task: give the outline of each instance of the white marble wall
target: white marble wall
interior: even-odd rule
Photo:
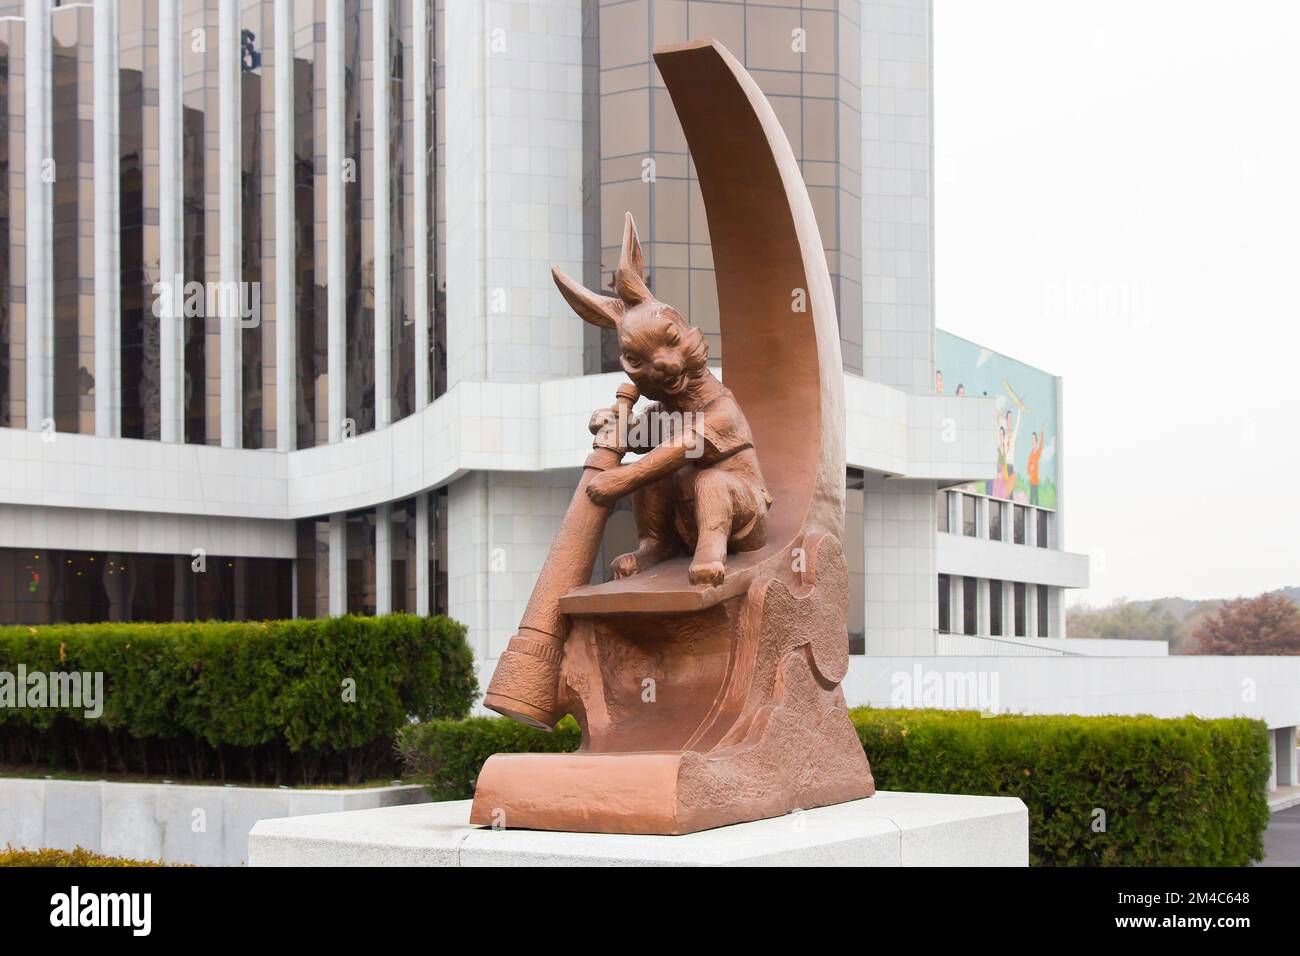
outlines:
[[[932,393],[934,380],[932,38],[931,0],[862,0],[862,136],[864,377],[915,394]]]
[[[556,293],[549,276],[552,265],[581,276],[583,231],[582,208],[581,0],[488,0],[482,3],[449,3],[446,12],[446,182],[448,235],[457,237],[447,244],[448,374],[451,384],[464,379],[520,383],[582,372],[582,326]]]

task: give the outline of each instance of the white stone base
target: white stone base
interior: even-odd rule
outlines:
[[[252,866],[488,866],[621,865],[692,866],[697,865],[896,866],[1028,866],[1028,823],[1026,807],[1018,798],[881,792],[868,799],[680,836],[643,836],[490,829],[468,826],[470,800],[263,820],[249,834],[249,861]]]
[[[207,866],[237,866],[245,864],[250,830],[258,820],[275,817],[302,819],[304,815],[427,802],[427,790],[413,785],[347,789],[308,789],[9,778],[0,778],[0,851],[7,845],[29,849],[48,848],[70,850],[77,846],[110,856]]]

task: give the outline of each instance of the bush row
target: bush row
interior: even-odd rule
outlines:
[[[1261,722],[1244,719],[1203,720],[1196,718],[1033,716],[1006,715],[986,718],[972,712],[857,709],[850,713],[881,790],[1018,796],[1028,806],[1032,865],[1242,866],[1263,856],[1262,836],[1269,814],[1264,790],[1269,771],[1267,731]],[[503,719],[479,718],[462,721],[435,721],[404,728],[398,742],[409,775],[427,786],[436,800],[472,797],[477,773],[488,756],[496,752],[572,751],[579,745],[578,726],[568,719],[551,735]]]
[[[72,851],[52,849],[17,849],[10,846],[0,850],[0,868],[23,867],[79,867],[161,867],[167,864],[101,855],[78,846]]]
[[[464,627],[446,617],[391,616],[252,622],[86,624],[0,628],[0,672],[16,676],[20,664],[30,673],[102,672],[104,683],[103,715],[89,719],[82,708],[0,706],[0,763],[105,772],[159,773],[190,778],[294,783],[351,782],[393,776],[399,767],[392,743],[396,731],[411,719],[463,718],[478,691]]]

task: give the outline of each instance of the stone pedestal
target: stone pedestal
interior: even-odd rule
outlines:
[[[249,835],[249,859],[252,866],[682,866],[721,865],[866,866],[1026,866],[1028,862],[1028,824],[1026,806],[1017,798],[880,792],[872,798],[678,836],[646,836],[493,829],[468,825],[471,800],[323,814],[260,821]]]

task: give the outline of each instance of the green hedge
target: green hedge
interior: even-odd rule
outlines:
[[[79,846],[71,851],[48,849],[18,849],[8,846],[0,851],[0,868],[23,867],[38,867],[42,868],[59,867],[93,868],[112,867],[163,867],[169,864],[100,855]]]
[[[103,714],[88,720],[81,709],[0,709],[0,763],[98,772],[161,773],[178,777],[284,783],[351,782],[393,776],[399,767],[392,745],[394,733],[411,719],[463,718],[478,691],[464,627],[448,618],[396,615],[260,622],[89,624],[0,628],[0,670],[15,674],[20,663],[30,672],[101,672],[104,676]]]
[[[1240,866],[1262,857],[1262,834],[1270,816],[1264,791],[1269,771],[1268,734],[1262,722],[1244,719],[1204,720],[1193,718],[1034,716],[1008,715],[986,718],[972,712],[857,709],[850,713],[881,790],[1019,796],[1029,808],[1031,862],[1035,865]],[[551,736],[499,718],[477,718],[466,721],[436,721],[405,728],[398,738],[408,775],[428,786],[436,800],[472,797],[477,771],[494,752],[568,751],[577,748],[578,727],[568,719]]]

